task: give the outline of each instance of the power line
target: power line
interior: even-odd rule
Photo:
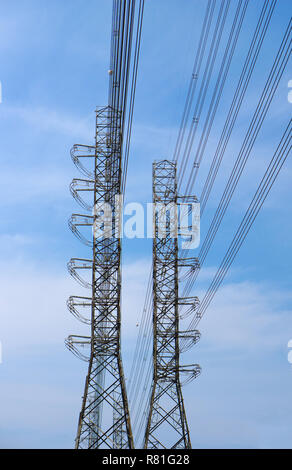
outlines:
[[[188,329],[193,329],[199,322],[206,311],[218,290],[252,226],[262,207],[291,150],[292,130],[292,120],[290,120],[283,135],[258,187],[246,212],[232,240],[208,289],[202,300],[198,314],[191,322]]]

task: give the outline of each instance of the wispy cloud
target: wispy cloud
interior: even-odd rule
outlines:
[[[85,142],[92,142],[94,135],[92,124],[94,121],[94,115],[83,117],[76,117],[58,110],[43,108],[45,107],[27,107],[4,105],[0,109],[2,118],[6,119],[11,118],[23,121],[34,129],[40,130],[44,132],[53,132],[74,137],[74,139],[78,138],[84,139]]]

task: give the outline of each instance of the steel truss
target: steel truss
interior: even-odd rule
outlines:
[[[193,269],[197,266],[198,262],[197,258],[179,259],[178,253],[177,222],[177,211],[165,210],[165,206],[174,204],[178,201],[175,163],[165,160],[153,163],[153,203],[156,208],[154,218],[153,259],[153,380],[148,417],[144,441],[144,448],[154,449],[161,448],[173,449],[192,448],[183,399],[181,379],[183,375],[186,383],[199,375],[200,367],[196,364],[180,366],[180,352],[188,349],[199,340],[200,335],[197,330],[185,332],[179,330],[179,324],[180,310],[185,315],[189,315],[198,308],[198,297],[179,298],[179,284],[178,277],[179,271],[185,267]],[[184,344],[184,348],[179,347],[182,340]],[[166,221],[163,229],[160,225]]]
[[[71,313],[82,322],[91,325],[91,333],[90,337],[70,336],[66,342],[69,349],[80,358],[89,361],[81,412],[79,419],[76,443],[76,448],[134,448],[120,349],[120,333],[121,317],[120,306],[121,284],[120,261],[121,257],[120,230],[120,219],[115,197],[120,194],[121,184],[121,114],[109,106],[97,110],[96,115],[96,146],[75,145],[71,152],[72,160],[88,179],[74,179],[70,187],[72,194],[84,209],[93,210],[92,215],[73,214],[69,222],[69,226],[74,234],[88,246],[92,246],[93,256],[91,260],[74,258],[68,263],[68,268],[73,277],[85,287],[91,289],[91,296],[71,296],[68,301],[68,307]],[[97,235],[96,225],[101,215],[100,209],[105,202],[112,209],[108,221],[113,231],[108,234],[105,222],[102,234]],[[85,354],[86,346],[89,350],[89,355]]]

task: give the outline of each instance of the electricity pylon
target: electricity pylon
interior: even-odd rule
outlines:
[[[69,310],[83,322],[91,325],[91,333],[90,337],[70,336],[65,343],[80,358],[88,360],[89,364],[79,421],[75,448],[106,448],[117,449],[134,448],[120,348],[120,335],[121,315],[120,308],[121,282],[120,263],[121,257],[120,228],[120,208],[116,201],[121,191],[121,113],[109,106],[97,110],[96,115],[96,137],[95,146],[74,145],[71,154],[74,162],[87,178],[73,180],[71,187],[72,194],[82,207],[88,210],[93,209],[92,215],[73,214],[69,222],[69,226],[75,235],[87,245],[92,247],[93,259],[72,259],[68,265],[70,273],[84,286],[91,289],[91,297],[70,297],[68,304]],[[88,170],[85,160],[93,162],[93,171]],[[88,357],[81,350],[88,345],[90,351]],[[86,278],[82,273],[90,273]],[[83,313],[87,308],[88,314]]]
[[[134,448],[121,355],[120,335],[121,325],[120,299],[121,295],[121,242],[120,238],[121,210],[122,168],[122,148],[127,100],[135,10],[135,0],[113,0],[113,10],[109,78],[109,98],[107,107],[98,108],[96,114],[96,132],[95,145],[75,145],[71,152],[73,161],[86,178],[73,180],[70,187],[71,193],[84,209],[94,212],[87,214],[73,214],[69,222],[70,228],[79,239],[92,249],[92,258],[88,259],[73,258],[68,264],[69,272],[84,286],[90,289],[91,296],[71,296],[68,301],[68,307],[72,314],[83,322],[91,326],[91,334],[87,337],[71,335],[66,341],[68,348],[79,357],[89,362],[76,440],[76,448]],[[84,354],[85,347],[89,347],[89,355]],[[91,170],[85,162],[91,162]]]
[[[181,375],[184,375],[188,381],[198,376],[201,368],[196,364],[181,366],[180,361],[181,343],[182,339],[188,347],[198,341],[200,336],[198,331],[184,332],[179,329],[179,308],[187,312],[194,312],[198,306],[198,297],[179,298],[179,287],[178,276],[180,268],[186,267],[195,268],[198,258],[179,259],[178,240],[177,192],[176,171],[175,163],[165,160],[153,163],[153,200],[154,206],[153,271],[153,378],[148,417],[144,441],[144,448],[155,449],[162,448],[173,449],[182,448],[191,449],[191,444],[182,391]]]

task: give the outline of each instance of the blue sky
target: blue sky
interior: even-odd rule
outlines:
[[[75,239],[67,227],[67,219],[78,207],[68,191],[69,182],[79,175],[71,160],[69,150],[74,143],[92,143],[94,136],[94,111],[96,106],[106,104],[108,88],[108,69],[112,2],[108,0],[51,0],[3,0],[1,4],[0,33],[0,77],[3,97],[0,109],[1,167],[0,277],[1,285],[0,310],[0,339],[3,351],[3,361],[0,365],[0,446],[4,448],[69,448],[73,446],[87,366],[66,351],[63,340],[69,334],[87,334],[87,330],[67,313],[65,302],[68,296],[83,292],[67,273],[66,264],[71,257],[87,257],[89,251]],[[287,343],[292,337],[291,284],[291,162],[288,158],[232,269],[199,327],[202,339],[186,359],[202,366],[202,375],[184,390],[193,446],[202,448],[215,447],[291,447],[292,437],[292,368],[287,359]],[[151,202],[152,160],[172,157],[203,18],[205,0],[146,0],[142,42],[126,197],[128,201]],[[288,82],[292,77],[290,59],[225,219],[199,278],[195,293],[202,296],[223,256],[291,116],[292,104],[288,102]],[[264,44],[202,222],[201,237],[205,234],[234,162],[291,15],[289,0],[278,0]],[[151,240],[123,240],[123,353],[126,376],[130,367],[151,259]],[[230,71],[197,181],[196,190],[199,194],[230,103],[263,1],[257,0],[249,4]],[[237,1],[231,0],[226,32],[230,27]],[[221,47],[210,88],[214,86],[222,52]]]

